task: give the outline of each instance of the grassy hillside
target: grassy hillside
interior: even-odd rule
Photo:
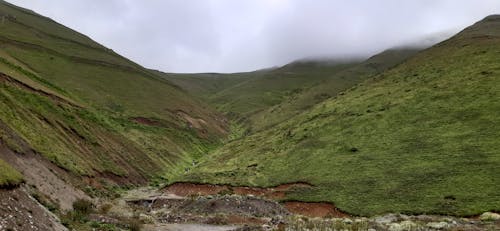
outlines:
[[[304,89],[308,88],[328,78],[338,72],[355,65],[358,61],[339,60],[332,61],[302,61],[289,64],[280,68],[257,71],[253,72],[229,74],[204,74],[186,75],[164,74],[165,77],[193,94],[203,98],[213,105],[220,111],[232,115],[239,118],[246,118],[255,113],[266,109],[281,102],[291,96],[299,93]]]
[[[5,162],[4,161],[0,159],[0,170],[1,168],[0,175],[0,188],[16,185],[22,182],[23,179],[21,174]]]
[[[420,48],[399,48],[385,51],[364,61],[330,60],[303,60],[294,62],[278,68],[245,73],[221,74],[214,73],[198,74],[182,74],[162,73],[164,77],[194,95],[207,101],[233,118],[245,122],[245,127],[251,131],[255,131],[272,126],[304,111],[316,104],[334,96],[340,92],[353,86],[369,77],[382,72],[400,63],[417,52]]]
[[[358,64],[354,65],[335,73],[330,73],[320,82],[315,84],[310,87],[305,87],[299,88],[297,92],[284,100],[280,103],[266,110],[261,111],[250,118],[252,130],[260,130],[274,125],[296,115],[325,100],[335,96],[339,93],[361,82],[367,78],[382,72],[402,62],[416,53],[420,48],[399,48],[387,50],[372,57]]]
[[[232,73],[230,74],[212,73],[180,74],[176,73],[166,73],[155,71],[157,73],[161,75],[173,83],[185,90],[191,94],[203,99],[209,98],[211,96],[225,89],[230,88],[236,85],[247,81],[256,74],[250,73]]]
[[[216,151],[188,174],[177,180],[240,185],[271,186],[291,182],[308,182],[316,186],[311,189],[303,189],[288,195],[288,199],[296,199],[306,201],[327,201],[335,203],[339,208],[353,214],[370,215],[388,212],[419,213],[442,213],[460,215],[471,215],[490,210],[500,210],[500,195],[498,191],[500,167],[500,83],[500,16],[490,16],[450,39],[420,53],[402,64],[315,106],[309,110],[268,129],[229,143]]]
[[[90,39],[47,18],[30,11],[0,1],[0,81],[0,121],[6,125],[2,139],[10,148],[22,153],[24,149],[32,149],[60,167],[78,175],[120,177],[130,182],[142,182],[154,176],[163,175],[168,176],[178,171],[184,171],[184,167],[218,143],[226,134],[225,120],[223,116],[183,90],[152,72],[120,56]],[[9,172],[0,167],[1,176]],[[12,141],[7,137],[20,137]]]

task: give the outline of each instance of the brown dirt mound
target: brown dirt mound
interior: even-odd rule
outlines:
[[[268,223],[269,222],[266,218],[249,217],[234,215],[228,215],[226,218],[226,223],[231,224],[238,224],[257,225],[263,225]]]
[[[192,196],[201,196],[214,195],[218,194],[223,191],[230,189],[226,186],[214,185],[204,184],[182,183],[175,183],[163,189],[163,192],[185,197]]]
[[[286,193],[297,188],[304,188],[313,187],[309,184],[305,183],[293,183],[285,184],[270,188],[246,187],[236,187],[224,185],[196,184],[194,183],[175,183],[163,189],[163,192],[185,197],[194,196],[204,196],[222,194],[234,194],[244,196],[250,196],[248,195],[257,196],[272,200],[283,199],[286,197]],[[312,203],[293,201],[291,202],[285,202],[283,205],[289,212],[310,217],[348,217],[350,216],[336,208],[333,204],[327,203]]]
[[[311,203],[294,201],[292,202],[285,202],[284,205],[287,210],[292,213],[310,217],[335,217],[339,218],[346,217],[350,217],[344,213],[339,210],[333,205],[329,203]]]
[[[312,187],[311,185],[304,183],[292,183],[280,185],[276,187],[269,188],[249,187],[238,187],[223,185],[197,184],[191,183],[175,183],[163,189],[163,193],[164,192],[181,196],[197,196],[195,195],[203,196],[221,194],[221,193],[232,194],[246,196],[250,195],[262,197],[269,199],[282,199],[286,197],[286,193],[296,188]]]
[[[193,201],[187,200],[185,204],[178,208],[176,212],[184,213],[207,214],[211,213],[216,214],[227,214],[238,215],[248,217],[273,217],[277,215],[285,216],[288,212],[278,203],[273,201],[252,197],[231,196],[227,196],[207,197],[200,197]]]

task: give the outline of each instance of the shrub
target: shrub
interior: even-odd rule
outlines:
[[[107,204],[103,204],[99,209],[99,212],[103,214],[107,214],[109,212],[113,205],[109,203],[105,203]]]
[[[130,231],[140,231],[142,228],[142,224],[139,219],[135,218],[132,218],[128,220],[127,225]]]
[[[93,209],[93,205],[92,202],[89,201],[84,199],[77,199],[73,204],[73,206],[74,212],[78,213],[82,215],[87,215],[91,213]]]

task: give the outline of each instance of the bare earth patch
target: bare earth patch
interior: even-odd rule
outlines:
[[[188,183],[175,183],[163,189],[163,193],[164,192],[177,195],[186,197],[191,196],[203,196],[221,194],[233,194],[245,196],[257,196],[269,199],[282,199],[286,197],[286,193],[297,188],[308,188],[313,186],[305,183],[295,183],[285,184],[274,187],[269,188],[249,187],[221,185],[200,184]]]
[[[60,224],[57,218],[45,208],[38,203],[34,198],[30,196],[25,186],[11,190],[0,190],[0,230],[21,230],[44,231],[48,231],[52,230],[57,231],[64,231],[68,230],[64,226]]]
[[[349,215],[344,213],[339,210],[333,205],[329,203],[310,203],[294,201],[292,202],[285,202],[284,205],[286,209],[292,213],[305,216],[312,217],[336,217],[338,218],[349,217]]]
[[[227,231],[234,230],[238,228],[237,226],[220,225],[216,225],[194,224],[158,224],[156,225],[145,225],[143,228],[144,231]]]
[[[90,199],[84,192],[76,188],[71,184],[64,180],[65,172],[43,158],[31,152],[28,152],[24,154],[16,154],[9,149],[2,145],[0,145],[0,158],[6,161],[22,173],[27,184],[32,186],[41,193],[48,197],[52,201],[56,203],[60,206],[60,209],[67,211],[72,209],[73,202],[78,199]]]

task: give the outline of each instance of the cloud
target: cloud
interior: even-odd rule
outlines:
[[[431,38],[435,41],[442,39],[491,14],[500,12],[500,0],[416,0],[412,1],[390,0],[248,0],[155,0],[147,1],[125,0],[46,0],[42,1],[20,0],[8,0],[13,3],[36,11],[87,35],[106,46],[131,59],[145,66],[170,72],[223,72],[246,71],[284,64],[303,57],[326,56],[334,57],[367,56],[388,48]]]

